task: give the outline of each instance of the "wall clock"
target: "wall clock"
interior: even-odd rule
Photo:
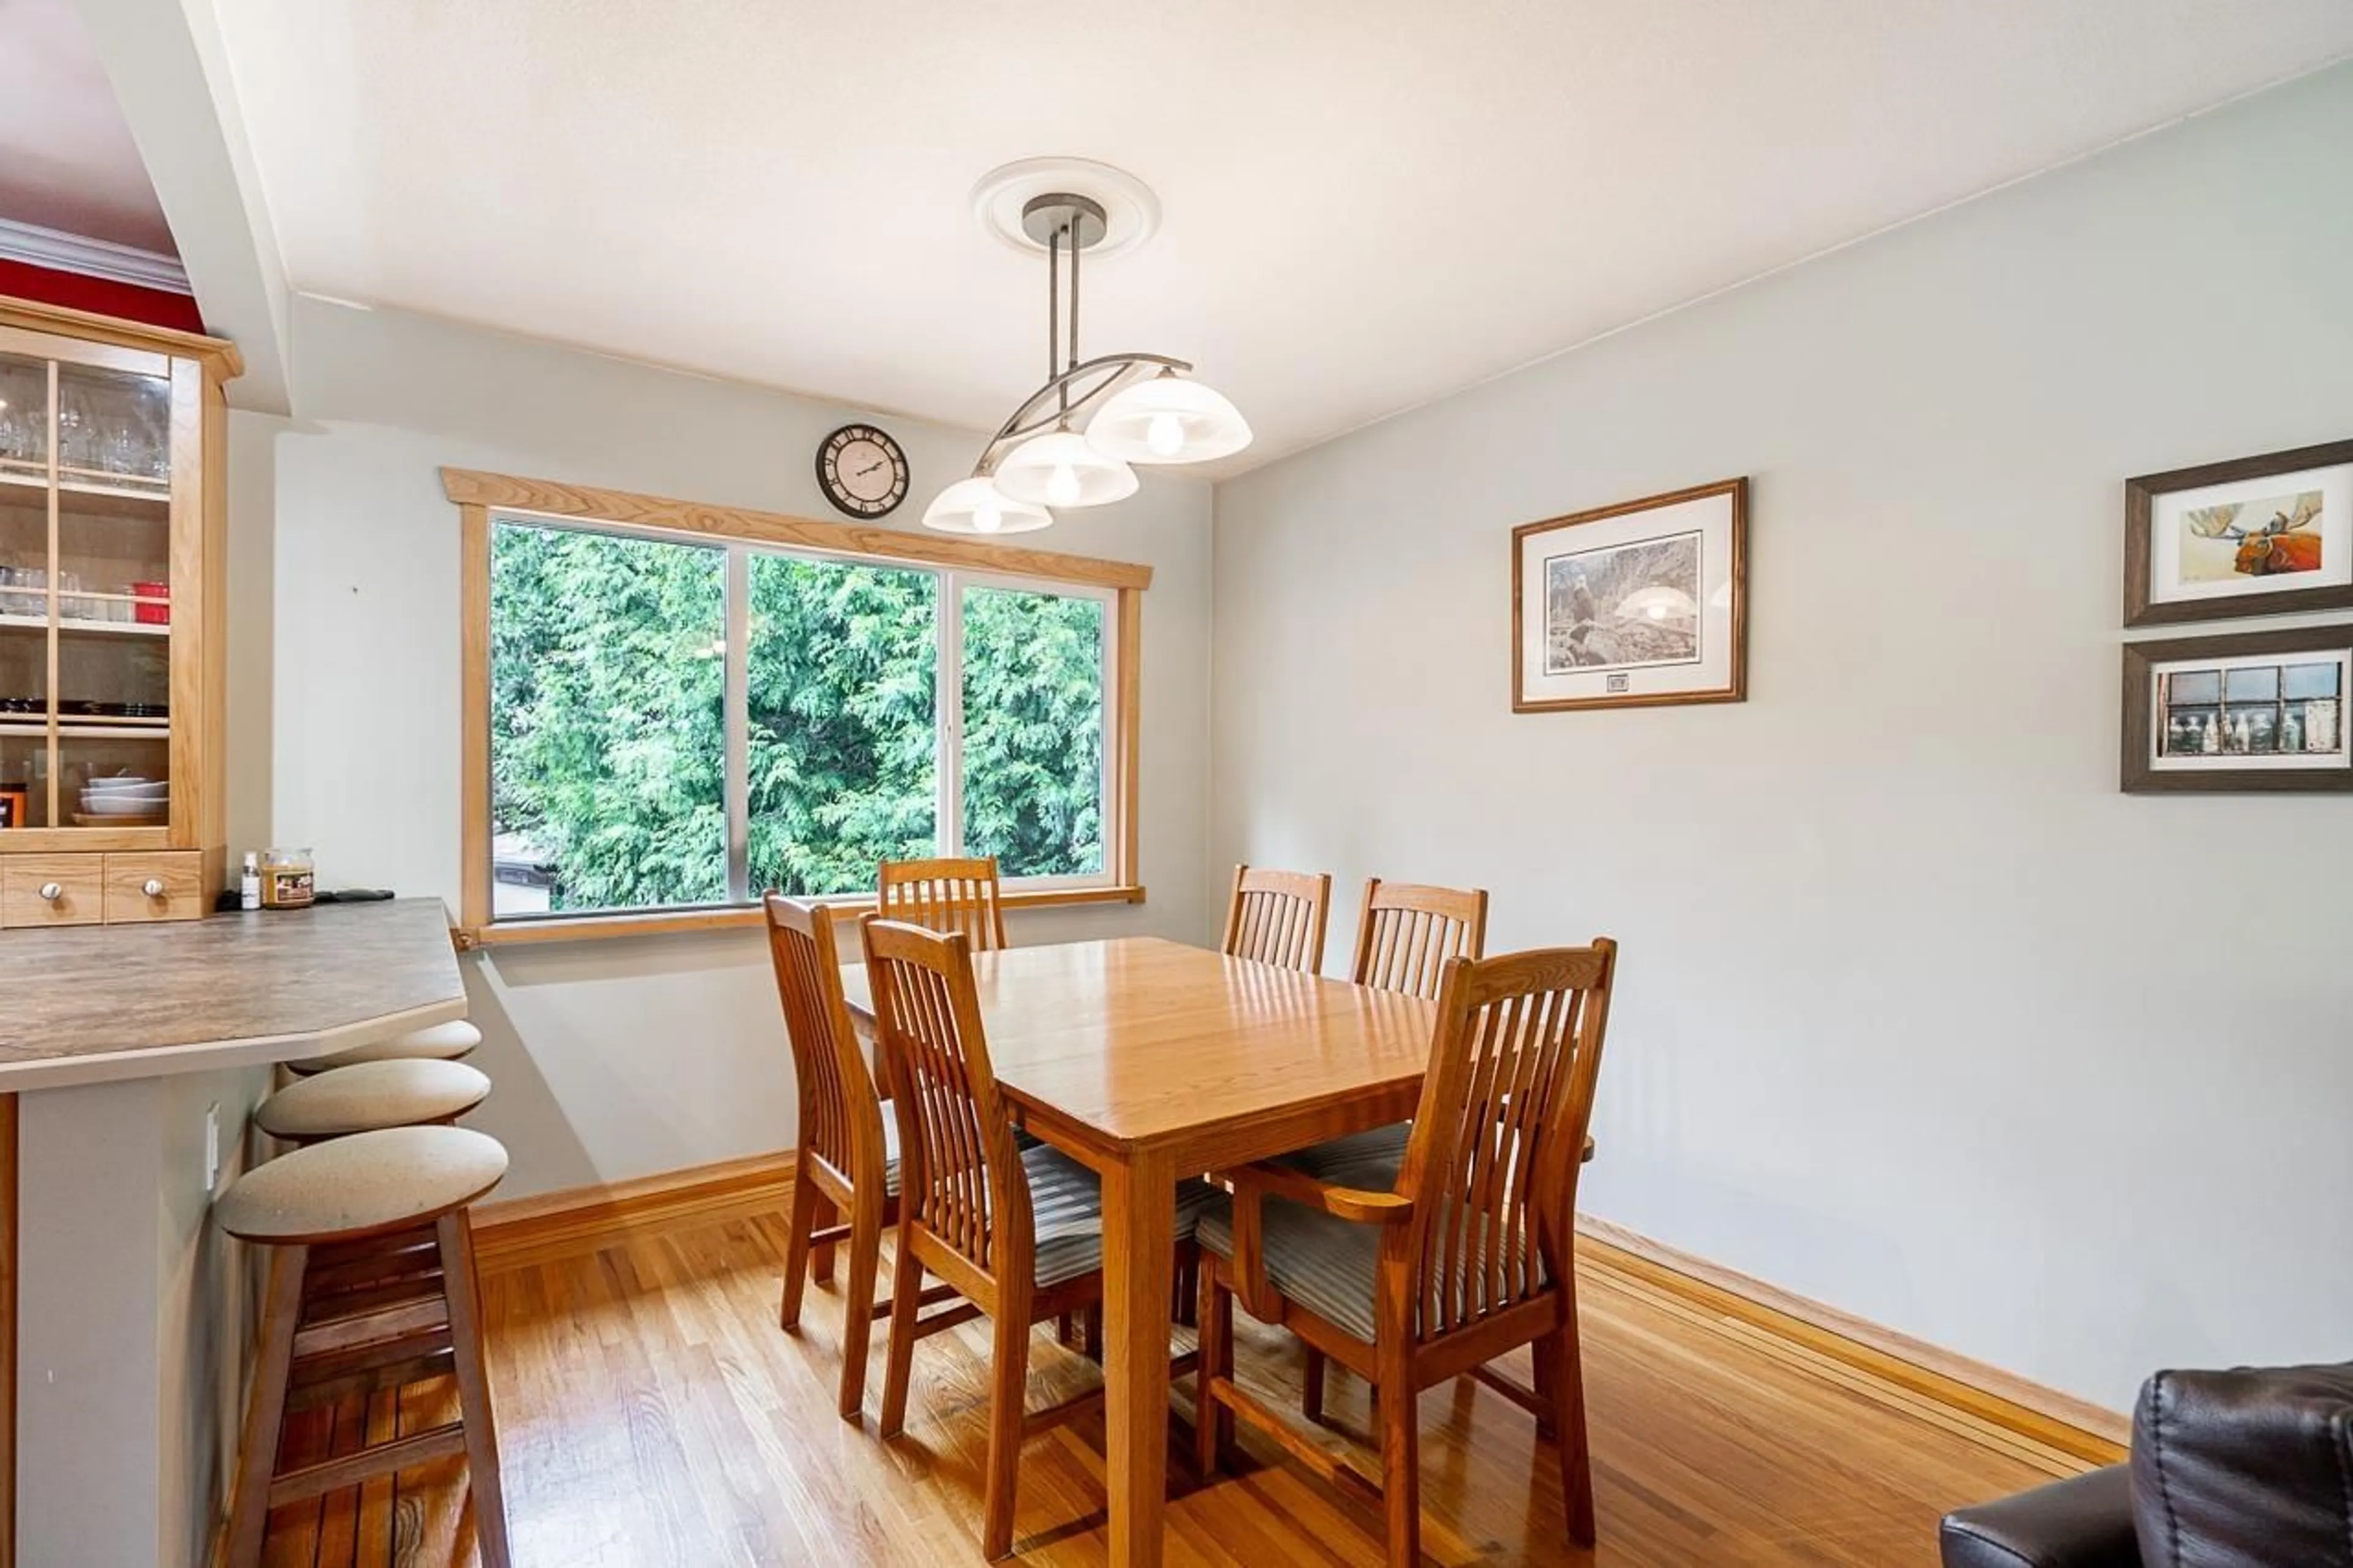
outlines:
[[[909,471],[906,455],[893,437],[874,426],[853,423],[834,430],[821,442],[816,456],[816,472],[820,487],[832,506],[849,516],[863,519],[882,518],[899,506],[908,491]]]

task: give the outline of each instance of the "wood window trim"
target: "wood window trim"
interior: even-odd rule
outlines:
[[[439,470],[446,497],[461,508],[570,519],[982,571],[1010,576],[1137,592],[1151,585],[1152,566],[1057,552],[1001,542],[869,526],[838,523],[746,509],[718,507],[671,499],[445,467]]]
[[[443,492],[460,512],[461,731],[461,913],[454,937],[460,950],[512,944],[617,938],[755,927],[765,918],[758,905],[664,910],[628,910],[498,921],[494,915],[491,816],[491,528],[493,512],[557,519],[913,563],[1115,591],[1115,731],[1104,748],[1112,816],[1103,838],[1111,861],[1108,885],[1007,890],[1002,900],[1009,910],[1145,901],[1138,874],[1142,610],[1153,567],[999,543],[847,524],[443,467]],[[871,898],[826,900],[853,910],[872,908]]]

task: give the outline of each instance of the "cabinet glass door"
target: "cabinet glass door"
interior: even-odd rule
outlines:
[[[50,369],[46,360],[0,354],[0,829],[49,826],[48,615],[47,611]]]
[[[170,820],[171,583],[174,401],[169,363],[154,359],[155,371],[0,354],[0,828],[164,828]]]

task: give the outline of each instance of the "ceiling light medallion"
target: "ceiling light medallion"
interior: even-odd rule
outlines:
[[[1134,494],[1140,484],[1132,464],[1171,465],[1213,460],[1243,449],[1252,437],[1248,425],[1231,402],[1190,376],[1191,364],[1165,355],[1128,353],[1079,359],[1080,257],[1090,248],[1114,251],[1141,242],[1157,223],[1157,205],[1140,184],[1114,170],[1074,161],[1031,160],[991,173],[976,191],[976,205],[987,224],[1009,241],[1046,251],[1049,261],[1049,375],[987,441],[971,476],[946,488],[925,510],[923,524],[941,531],[983,534],[1025,531],[1051,525],[1051,510],[1109,504]],[[1066,188],[1083,182],[1106,191],[1106,201]],[[1070,284],[1065,306],[1062,284],[1065,257]]]

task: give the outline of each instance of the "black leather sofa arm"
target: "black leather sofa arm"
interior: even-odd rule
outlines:
[[[2140,1568],[2141,1557],[2137,1541],[2129,1468],[2119,1464],[2057,1482],[2027,1492],[1948,1514],[1941,1523],[1940,1537],[1943,1568]]]

